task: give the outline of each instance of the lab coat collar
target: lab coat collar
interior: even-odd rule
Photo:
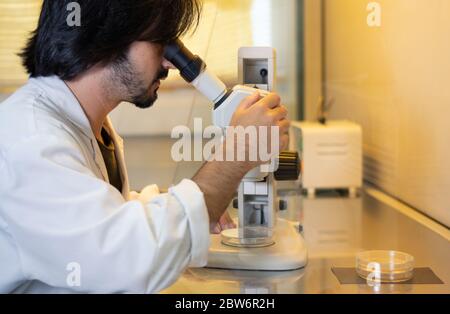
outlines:
[[[30,78],[30,83],[37,86],[46,98],[48,105],[62,117],[66,118],[77,127],[79,131],[87,137],[91,146],[94,160],[102,176],[104,181],[109,182],[109,179],[106,167],[98,144],[87,117],[79,102],[73,93],[63,80],[56,76],[44,77]]]
[[[56,76],[51,76],[45,77],[30,78],[30,83],[37,85],[53,103],[53,109],[57,110],[60,115],[67,118],[78,127],[83,134],[93,140],[95,140],[95,136],[91,128],[89,121],[78,100],[63,80]]]
[[[30,78],[30,83],[38,86],[52,104],[54,109],[59,113],[59,115],[68,119],[90,140],[94,159],[105,181],[109,182],[107,170],[96,138],[93,132],[89,121],[78,100],[63,80],[56,76]],[[129,198],[129,184],[127,172],[125,164],[123,149],[123,139],[117,133],[113,127],[109,117],[107,117],[105,121],[104,125],[109,131],[111,137],[116,148],[116,157],[119,167],[122,179],[122,194],[126,200]]]

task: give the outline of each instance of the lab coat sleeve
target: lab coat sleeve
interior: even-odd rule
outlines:
[[[209,242],[209,220],[202,192],[193,181],[185,180],[169,189],[168,193],[155,195],[146,199],[126,201],[115,188],[94,175],[77,143],[66,136],[55,134],[37,134],[8,150],[1,189],[3,214],[18,248],[24,276],[27,280],[39,280],[51,286],[82,292],[103,292],[107,293],[130,292],[156,292],[172,284],[187,266],[202,266],[206,265]]]
[[[134,191],[130,191],[130,200],[138,200],[144,203],[146,203],[150,201],[155,197],[159,195],[160,193],[158,186],[156,184],[152,184],[145,187],[139,192]]]

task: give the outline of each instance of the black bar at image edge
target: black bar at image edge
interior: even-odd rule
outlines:
[[[430,310],[430,307],[436,309],[443,305],[442,309],[448,308],[450,301],[450,295],[303,295],[279,295],[262,294],[256,295],[197,295],[193,294],[179,295],[164,295],[160,294],[144,295],[106,295],[93,294],[89,295],[0,295],[0,299],[3,309],[12,309],[16,311],[21,308],[40,309],[50,312],[53,310],[59,313],[72,312],[76,311],[82,313],[87,310],[98,309],[112,309],[122,311],[128,311],[132,309],[148,309],[152,314],[157,309],[159,314],[168,312],[175,313],[272,313],[300,313],[309,309],[319,310],[329,308],[336,310],[340,309],[346,312],[372,310],[376,309],[378,313],[389,312],[384,310],[395,308],[421,310],[419,309]]]

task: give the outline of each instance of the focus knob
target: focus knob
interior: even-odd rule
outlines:
[[[294,151],[284,151],[279,154],[279,165],[278,169],[274,172],[274,176],[277,181],[293,181],[297,180],[300,174],[301,169],[300,160],[298,152]]]

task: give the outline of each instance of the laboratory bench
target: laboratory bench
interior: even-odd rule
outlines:
[[[347,293],[450,293],[450,230],[446,227],[369,185],[360,190],[356,199],[341,191],[327,191],[320,193],[314,198],[309,198],[300,191],[297,184],[283,182],[279,190],[279,196],[288,202],[287,210],[280,211],[279,216],[299,223],[308,249],[308,264],[302,269],[286,271],[250,271],[202,268],[188,268],[175,283],[163,292],[184,294],[197,293],[308,293],[326,294]],[[356,281],[352,283],[341,283],[333,272],[333,268],[355,268],[355,253],[367,250],[393,250],[405,252],[414,256],[416,268],[429,268],[441,283],[410,283],[383,284],[378,287],[369,286],[365,281]],[[148,138],[136,137],[125,139],[126,156],[131,183],[137,189],[148,183],[157,183],[163,187],[177,182],[184,177],[191,177],[202,163],[190,162],[174,163],[170,157],[170,149],[173,141],[165,137],[156,137]],[[230,208],[231,215],[236,216],[235,210]]]

